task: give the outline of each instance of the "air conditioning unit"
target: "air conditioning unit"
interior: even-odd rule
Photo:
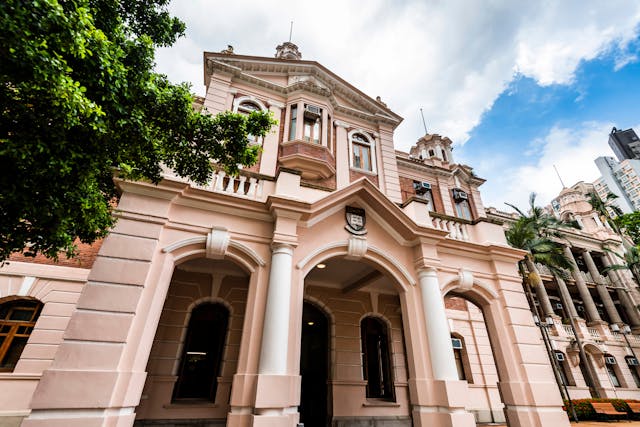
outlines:
[[[431,190],[431,184],[427,182],[414,182],[413,184],[416,194],[424,194],[430,190]]]
[[[321,115],[322,111],[320,107],[312,105],[305,105],[305,109],[304,112],[306,116],[315,118],[319,118]]]
[[[612,356],[606,356],[605,359],[605,363],[611,365],[617,364],[616,363],[616,359]]]
[[[565,355],[563,353],[559,352],[555,352],[555,356],[557,361],[561,362],[565,361]]]
[[[563,308],[563,307],[562,303],[556,303],[555,305],[555,309],[558,310],[562,310]]]
[[[634,357],[627,357],[626,360],[627,360],[627,364],[631,366],[638,366],[639,364],[638,359]]]
[[[458,338],[451,338],[453,350],[454,349],[463,349],[462,340]]]
[[[453,189],[452,191],[454,199],[455,200],[457,201],[468,200],[468,196],[467,193],[462,190],[458,189]]]

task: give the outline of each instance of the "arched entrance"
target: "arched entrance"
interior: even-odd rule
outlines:
[[[324,313],[312,304],[308,302],[304,302],[303,306],[300,363],[301,385],[300,420],[307,427],[326,427],[330,419],[328,408],[328,396],[329,350],[329,323]]]

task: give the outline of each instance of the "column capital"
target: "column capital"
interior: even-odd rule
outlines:
[[[295,247],[293,244],[286,242],[279,242],[275,241],[271,243],[272,254],[279,254],[279,253],[292,255]]]
[[[423,266],[417,268],[418,278],[420,279],[424,277],[437,277],[437,270],[435,267],[429,266]]]

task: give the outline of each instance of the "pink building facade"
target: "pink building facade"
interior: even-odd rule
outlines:
[[[122,182],[117,224],[90,265],[54,266],[14,261],[0,270],[0,303],[3,325],[13,328],[6,336],[0,380],[0,425],[47,426],[295,426],[298,422],[310,426],[474,426],[478,421],[507,420],[510,426],[567,426],[568,422],[540,336],[530,313],[516,265],[523,253],[507,246],[501,224],[486,217],[478,188],[483,182],[470,167],[454,163],[449,138],[425,134],[407,154],[394,149],[393,133],[402,119],[379,99],[372,99],[316,62],[302,60],[295,44],[283,43],[274,58],[204,53],[204,73],[207,92],[202,104],[209,112],[271,110],[279,123],[262,141],[260,163],[232,178],[218,171],[207,186],[197,186],[167,171],[162,183]],[[461,366],[472,374],[461,380]],[[464,353],[455,343],[465,341]]]

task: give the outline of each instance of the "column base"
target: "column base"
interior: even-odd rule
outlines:
[[[251,427],[294,427],[298,424],[299,416],[297,412],[293,413],[273,412],[268,411],[261,414],[252,415],[251,420]]]
[[[474,427],[476,426],[474,414],[466,412],[437,412],[438,408],[426,407],[414,407],[413,414],[413,422],[415,427],[429,427],[433,426],[446,427]]]
[[[565,411],[564,411],[559,407],[553,410],[545,408],[545,411],[532,411],[530,407],[526,406],[520,406],[510,405],[505,408],[505,413],[508,425],[512,426],[525,427],[553,426],[556,427],[570,427],[569,419]]]

